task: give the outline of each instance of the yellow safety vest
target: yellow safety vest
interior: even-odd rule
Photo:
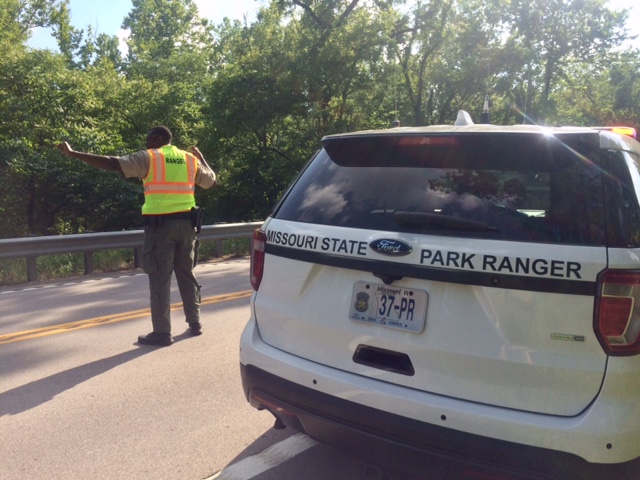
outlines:
[[[142,208],[142,215],[157,215],[190,211],[195,205],[195,180],[198,163],[196,157],[171,145],[167,145],[157,149],[148,150],[150,163],[147,176],[143,179],[145,202]]]

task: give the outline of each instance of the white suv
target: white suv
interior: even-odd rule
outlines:
[[[520,126],[466,125],[394,129],[327,136],[314,156],[255,235],[251,271],[252,286],[251,317],[242,336],[240,357],[243,386],[250,405],[273,413],[277,426],[288,426],[317,439],[408,471],[420,462],[447,472],[443,478],[640,479],[640,142],[602,129]]]

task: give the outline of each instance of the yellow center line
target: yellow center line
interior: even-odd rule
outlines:
[[[150,308],[99,317],[29,330],[0,335],[0,345],[3,344],[26,340],[93,327],[101,325],[105,325],[140,318],[150,316]],[[246,298],[250,297],[252,290],[208,297],[201,300],[201,306],[214,304]],[[181,309],[183,304],[180,302],[171,305],[171,310]]]

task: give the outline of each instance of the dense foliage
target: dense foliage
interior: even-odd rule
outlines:
[[[246,221],[264,218],[298,171],[317,148],[323,135],[351,130],[388,127],[396,117],[405,125],[452,123],[459,108],[467,110],[478,121],[486,94],[491,100],[492,122],[585,125],[640,124],[640,52],[621,46],[627,37],[625,11],[612,11],[605,0],[275,0],[266,1],[253,24],[231,20],[215,26],[199,16],[194,0],[135,0],[122,26],[130,31],[125,54],[119,49],[118,38],[72,27],[67,0],[0,0],[0,211],[3,237],[128,229],[140,226],[141,183],[64,158],[54,146],[66,139],[78,150],[119,156],[142,148],[148,128],[163,123],[173,130],[178,147],[197,144],[221,178],[216,191],[198,191],[198,202],[206,207],[206,223]],[[27,42],[32,27],[51,26],[60,52],[28,48]]]

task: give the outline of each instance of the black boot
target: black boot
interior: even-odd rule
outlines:
[[[202,333],[202,324],[199,322],[192,322],[194,323],[189,323],[189,331],[191,335],[196,336],[201,335]]]
[[[138,341],[140,344],[147,345],[166,346],[170,346],[173,342],[173,336],[169,333],[164,333],[152,332],[146,335],[142,335],[138,337]]]

